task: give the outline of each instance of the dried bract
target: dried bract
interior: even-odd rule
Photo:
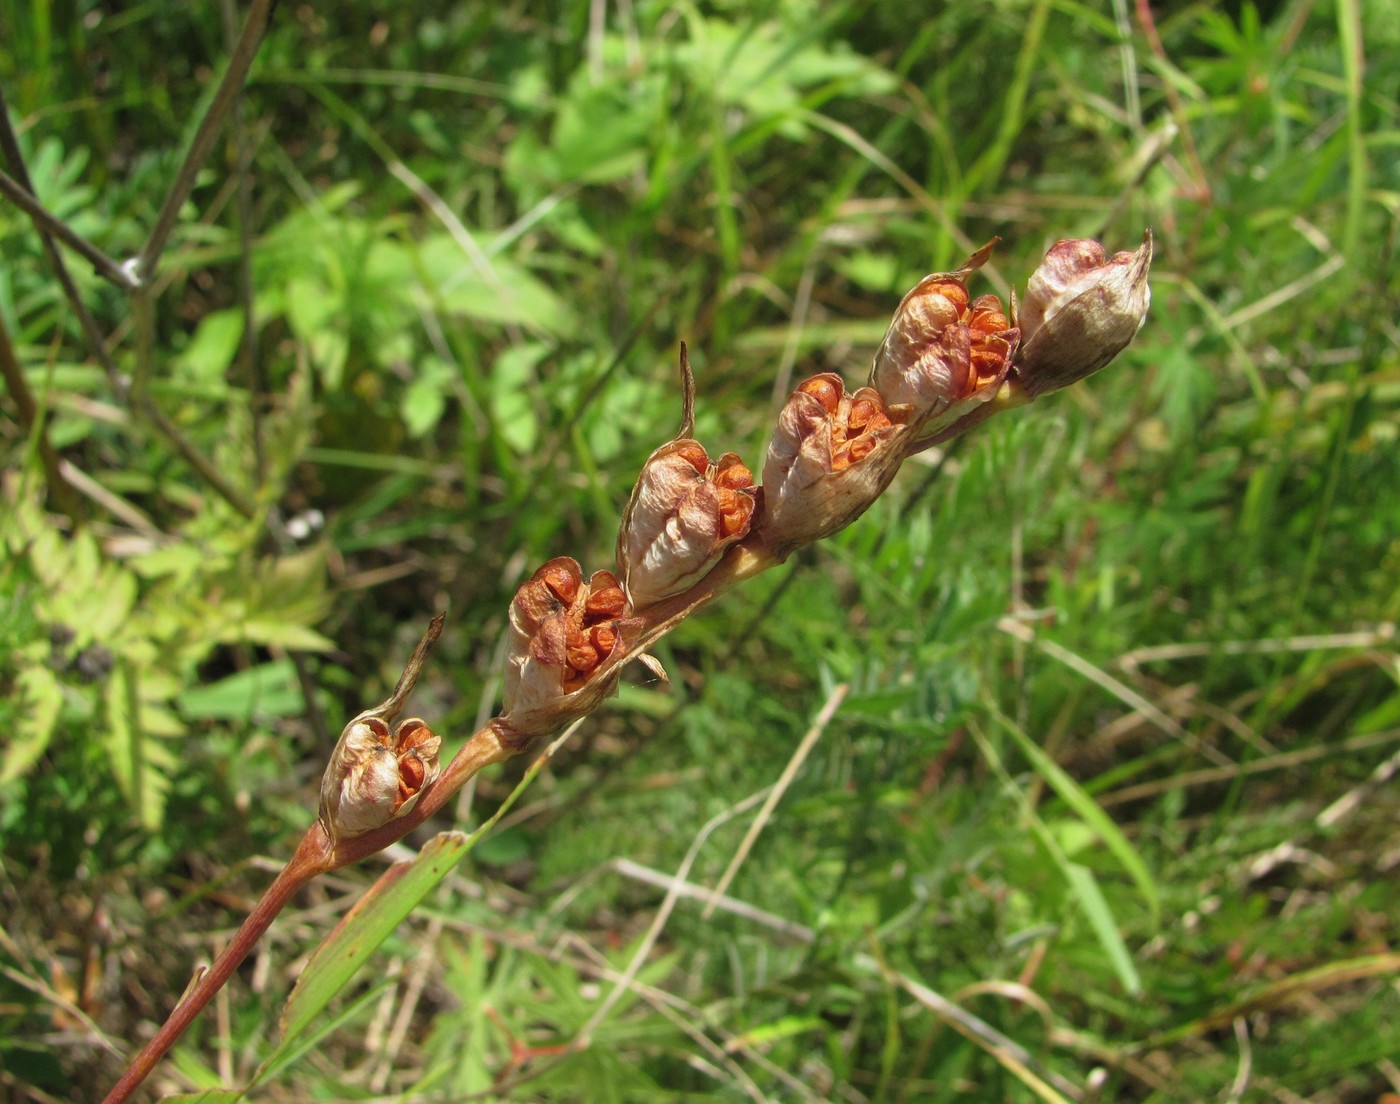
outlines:
[[[320,819],[331,839],[342,839],[364,834],[412,811],[424,789],[438,777],[440,738],[419,718],[403,720],[392,732],[384,719],[372,711],[357,716],[343,730],[322,780]]]
[[[1030,280],[1018,319],[1023,341],[1014,358],[1014,375],[1030,398],[1066,387],[1105,366],[1132,340],[1145,319],[1150,299],[1148,277],[1153,251],[1152,235],[1148,230],[1138,251],[1117,253],[1110,258],[1100,243],[1086,239],[1063,240],[1053,245]]]
[[[616,666],[608,671],[608,662],[621,647],[621,629],[628,604],[617,578],[610,572],[598,571],[585,583],[577,561],[561,556],[545,564],[518,590],[510,608],[511,634],[506,668],[502,727],[512,740],[523,743],[554,731],[595,708],[615,684]]]
[[[763,505],[758,527],[766,542],[779,554],[833,534],[857,518],[890,483],[902,458],[902,439],[910,429],[901,420],[908,410],[890,411],[878,391],[866,387],[848,395],[840,377],[830,372],[806,379],[790,397],[780,415],[763,470]]]
[[[664,598],[689,589],[713,567],[725,549],[748,534],[754,506],[753,476],[736,454],[726,453],[713,463],[700,443],[688,438],[672,441],[655,451],[644,466],[625,510],[616,551],[624,589],[635,611],[647,608]]]
[[[924,437],[993,396],[1006,377],[1019,336],[995,296],[987,295],[971,301],[966,286],[968,277],[985,263],[995,242],[977,251],[955,272],[929,274],[904,297],[891,322],[873,363],[870,382],[890,407],[908,406],[915,438]]]

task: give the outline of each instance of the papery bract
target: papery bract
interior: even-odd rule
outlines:
[[[1030,398],[1065,387],[1101,369],[1133,339],[1144,320],[1150,301],[1149,272],[1154,245],[1149,230],[1137,252],[1118,252],[1110,258],[1100,243],[1087,239],[1062,240],[1053,245],[1031,278],[1017,318],[1023,339],[1014,359],[1014,375]]]
[[[766,542],[781,556],[799,546],[833,534],[857,518],[889,484],[902,458],[902,439],[909,427],[895,422],[880,394],[870,387],[848,394],[840,377],[827,372],[804,381],[785,404],[767,454],[763,474],[761,518],[757,524]]]
[[[673,441],[656,450],[644,465],[625,511],[619,535],[617,555],[624,590],[634,609],[641,610],[664,598],[690,588],[718,561],[724,550],[747,534],[754,507],[753,477],[736,454],[726,453],[713,463],[700,443],[687,438]]]

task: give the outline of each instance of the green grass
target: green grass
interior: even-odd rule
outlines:
[[[1395,622],[1400,619],[1400,361],[1396,357],[1400,38],[1386,3],[1159,6],[1153,37],[1130,10],[1004,1],[967,9],[775,2],[714,6],[594,5],[280,8],[248,84],[249,236],[258,344],[255,394],[242,366],[235,147],[221,139],[172,239],[155,320],[155,401],[240,491],[276,508],[276,524],[243,520],[136,414],[94,360],[27,221],[0,200],[0,317],[60,455],[102,488],[77,536],[55,498],[9,394],[0,406],[6,516],[0,526],[0,898],[0,1100],[95,1099],[122,1069],[96,1032],[132,1052],[250,906],[313,815],[323,761],[343,720],[384,696],[432,612],[448,609],[448,628],[412,705],[456,745],[496,703],[506,610],[515,586],[552,555],[605,568],[637,467],[679,424],[676,342],[688,342],[699,388],[696,436],[759,467],[777,403],[797,379],[828,369],[859,383],[900,294],[994,234],[1004,239],[978,291],[1019,289],[1051,240],[1091,234],[1120,249],[1155,231],[1152,311],[1137,340],[1106,373],[915,462],[858,524],[690,620],[660,645],[669,691],[639,671],[532,782],[506,816],[313,1024],[316,1044],[257,1088],[251,1099],[780,1100],[1048,1100],[1102,1079],[1099,1100],[1373,1100],[1400,1089],[1396,788],[1379,777],[1400,748]],[[114,258],[140,249],[226,47],[218,10],[142,5],[120,13],[2,0],[0,78],[40,198]],[[382,868],[369,861],[304,894],[155,1080],[162,1093],[247,1083],[277,1045],[277,1018],[305,957]],[[758,806],[836,685],[843,699],[726,891],[761,917],[681,897],[585,1050],[561,1056],[631,964],[677,870],[705,889],[728,868]],[[121,295],[71,265],[123,374],[135,370],[136,334]],[[1024,1049],[1029,1065],[961,1033],[907,982],[952,1000]],[[484,776],[453,828],[481,824],[526,771],[520,762]]]

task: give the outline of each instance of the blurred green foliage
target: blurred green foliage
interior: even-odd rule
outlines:
[[[699,384],[697,437],[758,467],[777,403],[805,374],[834,369],[856,383],[905,287],[995,234],[1004,238],[982,290],[1019,289],[1051,240],[1088,234],[1130,248],[1149,224],[1158,244],[1149,324],[1108,373],[917,462],[856,526],[685,624],[658,649],[673,686],[635,677],[392,939],[255,1099],[418,1099],[939,1101],[1052,1099],[895,985],[899,973],[960,1002],[1075,1086],[1106,1069],[1102,1099],[1367,1101],[1400,1089],[1394,965],[1250,1007],[1234,1027],[1211,1016],[1314,968],[1377,956],[1397,943],[1397,794],[1379,779],[1400,743],[1400,590],[1400,363],[1397,359],[1400,43],[1387,1],[1163,4],[1148,30],[1133,9],[1021,0],[912,13],[903,5],[772,0],[758,4],[281,5],[249,80],[240,133],[251,158],[242,214],[238,142],[224,134],[183,213],[160,274],[151,397],[257,509],[242,519],[141,419],[94,358],[26,219],[0,201],[0,318],[58,453],[84,477],[76,518],[48,495],[36,437],[8,396],[0,411],[5,473],[0,531],[0,959],[0,1097],[93,1098],[122,1068],[93,1032],[131,1052],[268,880],[250,856],[284,857],[313,814],[323,760],[343,719],[384,696],[430,614],[446,607],[450,624],[413,706],[453,742],[494,706],[506,606],[518,582],[554,554],[605,567],[638,465],[677,426],[676,341],[688,341]],[[0,79],[38,197],[113,258],[139,251],[228,51],[221,7],[0,0]],[[850,691],[727,893],[807,931],[798,939],[745,915],[681,900],[630,990],[577,1053],[561,1054],[625,970],[665,892],[634,871],[675,872],[701,826],[773,782],[834,685]],[[226,1022],[200,1021],[160,1077],[162,1092],[246,1083],[269,1053],[294,966],[378,872],[370,865],[312,891],[271,935],[265,964],[230,988]],[[71,262],[123,378],[136,371],[137,333],[122,294]],[[713,885],[739,845],[752,812],[715,828],[689,877]],[[520,779],[521,766],[484,778],[458,826],[479,824]],[[256,354],[248,364],[239,272],[246,242]]]

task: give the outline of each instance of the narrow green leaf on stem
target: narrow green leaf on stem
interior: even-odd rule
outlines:
[[[1019,728],[1006,717],[999,716],[1004,728],[1012,737],[1035,771],[1103,842],[1133,880],[1151,909],[1155,922],[1159,909],[1159,896],[1155,882],[1145,863],[1112,819],[1085,790]]]
[[[265,1065],[270,1066],[292,1047],[307,1028],[395,928],[429,894],[526,791],[554,749],[563,742],[563,736],[535,760],[515,788],[490,818],[470,834],[455,831],[443,833],[428,841],[415,859],[392,866],[350,911],[313,954],[285,1006],[281,1020],[282,1043]]]
[[[292,1045],[383,941],[453,867],[469,848],[473,838],[461,832],[446,832],[431,839],[414,860],[394,865],[352,908],[312,956],[286,1004],[280,1021],[283,1038],[279,1052]]]

